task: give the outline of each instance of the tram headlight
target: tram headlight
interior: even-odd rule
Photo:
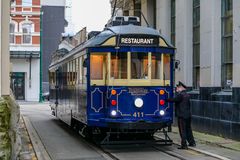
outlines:
[[[117,114],[116,110],[112,110],[111,112],[111,116],[116,116]]]
[[[135,99],[134,103],[137,108],[141,108],[143,105],[143,100],[140,98],[136,98],[138,99]]]
[[[164,110],[160,110],[159,113],[162,117],[163,116],[165,115],[165,111]]]

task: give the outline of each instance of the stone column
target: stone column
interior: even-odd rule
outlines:
[[[152,4],[154,4],[154,0],[141,0],[141,10],[146,19],[148,23],[151,27],[154,27],[154,7],[156,7]],[[142,26],[146,26],[147,25],[144,19],[142,17]]]
[[[179,69],[175,71],[175,76],[176,82],[181,81],[184,83],[188,86],[192,86],[192,70],[193,72],[192,51],[193,47],[192,42],[192,38],[193,32],[192,34],[193,29],[192,24],[192,11],[193,13],[192,4],[192,0],[176,0],[176,46],[177,50],[176,55],[176,60],[180,60],[180,62]]]
[[[200,3],[200,86],[203,87],[221,87],[221,1],[217,0],[201,0]]]
[[[9,33],[10,9],[10,1],[8,0],[3,0],[5,1],[1,1],[1,16],[0,14],[1,20],[1,43],[1,60],[0,58],[1,64],[1,69],[0,67],[1,73],[1,95],[9,95],[10,93],[10,76],[9,72],[10,68],[9,49]]]
[[[238,0],[233,0],[233,87],[240,87],[240,73],[239,75],[240,67],[240,58],[239,54],[240,48],[240,38],[239,40],[240,34],[240,17],[239,13],[240,7],[240,1]]]
[[[169,0],[163,0],[159,1],[157,0],[156,9],[157,13],[156,18],[156,27],[166,39],[170,42],[171,38],[171,1]]]

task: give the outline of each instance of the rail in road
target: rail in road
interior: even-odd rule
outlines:
[[[177,149],[178,145],[174,144],[171,146],[167,146],[155,144],[147,145],[140,144],[122,145],[97,145],[91,142],[86,140],[82,137],[72,130],[66,125],[50,115],[49,107],[45,106],[41,106],[40,108],[27,106],[21,110],[26,125],[31,139],[34,144],[34,148],[39,160],[57,159],[58,160],[62,159],[66,160],[81,159],[95,159],[99,160],[103,159],[112,160],[155,160],[163,159],[164,160],[203,160],[201,159],[210,160],[228,160],[227,158],[211,153],[195,149],[181,150]]]

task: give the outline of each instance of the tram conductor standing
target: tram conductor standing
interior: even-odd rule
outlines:
[[[175,104],[176,117],[177,117],[179,131],[181,139],[181,147],[177,148],[180,149],[188,149],[187,144],[188,141],[189,145],[195,147],[196,145],[192,132],[191,125],[191,119],[190,100],[190,96],[186,91],[186,87],[183,83],[179,81],[179,83],[176,87],[176,94],[174,98],[170,98],[166,100],[169,102],[174,102]]]

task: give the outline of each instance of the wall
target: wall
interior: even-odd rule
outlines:
[[[40,79],[39,75],[40,65],[39,59],[32,59],[32,72],[31,70],[32,76],[31,83],[31,87],[28,85],[30,85],[29,76],[29,59],[12,59],[11,58],[12,68],[14,72],[24,72],[25,74],[25,100],[28,101],[38,101],[39,99],[39,89]]]
[[[180,61],[179,70],[176,70],[175,73],[176,82],[180,81],[184,82],[187,86],[192,86],[192,65],[193,67],[192,58],[192,33],[193,29],[192,24],[192,0],[176,0],[176,47],[177,49],[175,58]]]
[[[42,47],[42,63],[43,83],[48,83],[48,68],[51,62],[51,54],[58,49],[58,45],[61,39],[61,34],[64,33],[64,25],[65,21],[64,16],[64,10],[65,10],[64,6],[42,6],[42,11],[44,12],[42,20],[43,29],[42,36],[43,36],[42,39],[43,44]],[[48,85],[43,85],[43,91],[44,93],[47,89],[48,91]]]
[[[1,71],[0,75],[1,81],[1,91],[0,95],[9,95],[10,93],[10,79],[9,72],[10,68],[9,55],[9,20],[10,22],[9,14],[6,13],[10,13],[10,5],[9,7],[10,2],[8,1],[4,1],[2,2],[1,3],[1,25],[1,47],[0,55],[1,59],[0,58],[1,65]]]

